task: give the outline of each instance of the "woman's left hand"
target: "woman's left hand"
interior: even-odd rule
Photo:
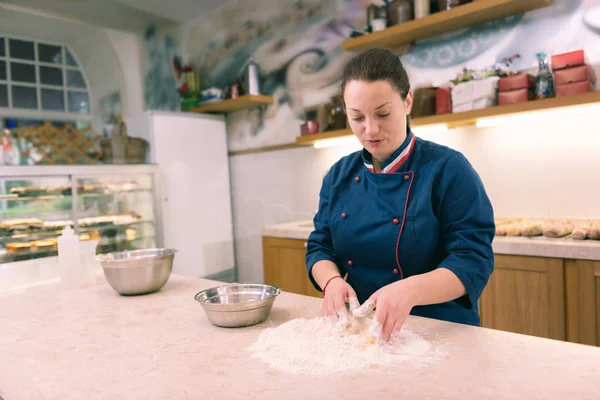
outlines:
[[[405,281],[399,281],[383,287],[377,291],[357,309],[352,313],[358,317],[364,317],[376,307],[375,314],[370,327],[370,334],[372,339],[377,343],[388,342],[393,333],[399,333],[405,321],[411,310],[415,305],[411,291],[410,285]]]

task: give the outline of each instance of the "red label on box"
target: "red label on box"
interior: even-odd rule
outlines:
[[[506,77],[499,79],[498,84],[498,91],[502,92],[519,89],[530,88],[535,87],[535,77],[530,74],[522,73],[517,75]]]
[[[452,112],[451,92],[452,88],[448,87],[444,87],[436,89],[436,114],[446,114]]]
[[[552,70],[558,70],[562,69],[586,64],[585,61],[585,55],[584,50],[579,50],[575,51],[551,56],[551,64]]]
[[[526,102],[533,99],[535,97],[533,91],[525,88],[526,89],[521,89],[504,92],[498,92],[498,104],[503,105],[514,104]]]
[[[572,83],[561,85],[556,85],[556,96],[558,97],[571,95],[585,93],[593,91],[593,84],[588,81],[582,81],[580,82]]]
[[[561,85],[576,82],[587,81],[591,82],[595,82],[595,76],[594,72],[592,68],[586,65],[585,65],[559,70],[555,72],[555,85]]]

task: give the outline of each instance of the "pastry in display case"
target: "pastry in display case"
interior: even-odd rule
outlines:
[[[157,218],[154,186],[156,167],[149,165],[88,167],[71,166],[59,167],[12,167],[0,171],[0,263],[7,263],[57,255],[57,239],[65,226],[71,225],[81,240],[98,240],[97,254],[119,251],[158,247],[161,241],[157,234],[156,222]]]

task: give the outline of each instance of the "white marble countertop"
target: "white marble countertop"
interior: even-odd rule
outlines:
[[[577,240],[566,238],[557,239],[542,237],[518,237],[496,236],[493,242],[493,249],[496,254],[532,256],[600,261],[600,241],[594,240]],[[312,220],[303,220],[268,226],[263,229],[263,236],[307,240],[309,235],[314,228]]]
[[[320,308],[320,299],[285,293],[278,297],[268,320],[254,327],[231,329],[218,328],[210,324],[192,296],[200,290],[213,286],[218,282],[173,275],[161,291],[146,296],[120,297],[101,278],[95,286],[71,291],[61,291],[55,283],[0,297],[0,393],[7,400],[30,399],[307,399],[325,398],[364,399],[370,398],[455,399],[545,399],[597,399],[600,392],[600,348],[409,316],[406,327],[443,345],[445,356],[438,362],[410,369],[405,365],[381,369],[313,376],[280,372],[251,357],[247,349],[265,327],[274,327],[293,318],[318,316]]]
[[[314,229],[314,225],[312,220],[303,220],[299,221],[295,221],[279,224],[267,226],[263,229],[262,236],[285,238],[307,240],[309,235]]]

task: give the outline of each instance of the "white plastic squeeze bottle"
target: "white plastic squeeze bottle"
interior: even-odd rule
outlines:
[[[60,287],[64,289],[74,289],[84,286],[86,281],[86,270],[82,264],[81,266],[79,238],[69,224],[63,230],[61,236],[58,237],[58,256],[60,279]]]

